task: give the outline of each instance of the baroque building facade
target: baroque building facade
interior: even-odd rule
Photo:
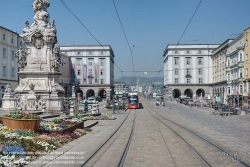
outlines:
[[[227,80],[227,103],[230,105],[234,105],[238,103],[239,105],[239,100],[243,98],[243,94],[244,68],[244,56],[243,58],[244,52],[243,53],[244,47],[244,41],[243,34],[240,34],[239,36],[229,43],[229,46],[227,50],[226,72]]]
[[[169,44],[166,48],[163,55],[164,61],[163,59],[164,65],[164,97],[173,96],[176,98],[183,95],[188,96],[192,98],[205,97],[210,97],[212,90],[211,83],[212,85],[212,61],[211,59],[212,51],[220,45],[210,44],[202,44],[198,45],[194,44],[179,44],[177,45],[173,44]]]
[[[86,45],[82,46],[60,46],[61,53],[65,54],[65,55],[69,56],[70,62],[70,84],[75,85],[76,89],[76,94],[79,93],[81,97],[85,97],[87,98],[93,96],[99,96],[102,98],[110,98],[110,96],[114,91],[114,58],[115,56],[111,46],[107,45],[99,46],[101,45]]]
[[[227,40],[214,50],[212,52],[212,57],[211,55],[212,61],[213,78],[213,82],[212,86],[213,92],[212,96],[215,98],[217,102],[227,103],[227,83],[226,68],[227,56],[227,52],[229,45],[230,42],[234,40],[231,39],[229,39]]]

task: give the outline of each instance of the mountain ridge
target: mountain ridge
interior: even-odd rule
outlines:
[[[149,86],[155,84],[163,84],[164,80],[164,78],[162,77],[139,77],[139,85],[144,85]],[[137,85],[137,78],[134,76],[128,77],[130,76],[126,76],[122,77],[115,79],[115,82],[122,82],[127,83],[125,84],[131,86],[133,85]]]

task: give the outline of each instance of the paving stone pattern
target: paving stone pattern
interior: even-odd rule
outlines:
[[[226,148],[229,152],[229,154],[233,154],[237,156],[250,164],[250,114],[244,115],[238,115],[226,116],[214,115],[213,112],[214,110],[209,108],[189,107],[181,104],[177,104],[173,102],[167,102],[166,105],[167,107],[158,108],[157,112],[178,123],[196,132],[213,141],[224,148]],[[155,105],[152,101],[150,105]]]
[[[242,159],[248,162],[250,158],[250,114],[243,116],[221,116],[212,114],[213,110],[205,108],[188,107],[181,104],[176,104],[176,102],[167,102],[165,107],[156,107],[154,101],[147,101],[141,98],[141,102],[149,103],[155,111],[176,122],[202,135],[228,149],[230,154],[236,154]],[[135,130],[134,134],[125,164],[125,166],[139,166],[143,167],[150,166],[202,166],[195,156],[184,149],[185,145],[182,145],[178,138],[172,137],[171,132],[166,132],[162,124],[155,120],[146,109],[137,110]],[[82,163],[112,134],[125,118],[129,111],[120,111],[120,113],[113,114],[119,119],[110,121],[105,120],[99,122],[96,126],[92,127],[93,131],[84,136],[65,145],[53,152],[47,155],[47,158],[39,159],[28,166],[32,167],[41,166],[49,167],[78,166],[80,165],[77,163]],[[116,157],[111,150],[109,159],[100,160],[97,166],[102,166],[100,161],[106,161],[105,166],[117,166],[117,164],[112,164],[112,158]],[[229,159],[227,156],[220,155],[220,158],[225,161]],[[101,112],[113,112],[111,111],[101,110]],[[54,159],[52,160],[48,159],[50,155]],[[124,138],[128,137],[129,133],[128,132]],[[115,145],[119,144],[119,140]],[[177,143],[178,147],[174,147]]]

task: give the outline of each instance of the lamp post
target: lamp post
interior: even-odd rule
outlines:
[[[238,90],[235,91],[237,97],[237,101],[238,105],[237,103],[238,106],[238,110],[239,108],[239,97]]]

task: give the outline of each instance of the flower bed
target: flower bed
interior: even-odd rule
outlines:
[[[29,113],[25,113],[17,111],[13,111],[15,112],[11,112],[3,115],[5,116],[3,117],[2,118],[3,125],[7,126],[9,128],[13,129],[17,129],[28,130],[33,131],[33,132],[38,130],[41,120],[41,119],[38,115]]]
[[[101,115],[97,116],[90,115],[86,117],[83,117],[87,120],[114,120],[117,118],[115,117],[110,113],[102,113]]]
[[[83,129],[84,125],[84,120],[80,119],[67,119],[59,120],[61,119],[56,119],[52,121],[47,121],[43,120],[40,125],[39,130],[40,133],[46,133],[50,134],[52,133],[61,134],[61,135],[65,133],[70,133],[74,131],[76,129]]]
[[[42,130],[42,129],[38,131],[41,133],[47,133],[49,134],[54,133],[62,135],[66,133],[68,133],[72,132],[77,129],[83,129],[84,125],[84,122],[79,122],[81,123],[78,123],[72,126],[65,128],[61,130]]]
[[[54,150],[63,145],[87,133],[82,129],[76,129],[74,132],[61,135],[53,133],[51,134],[40,134],[28,131],[20,130],[13,130],[7,127],[0,123],[0,166],[20,166],[28,164],[33,160],[37,159],[38,156]]]

